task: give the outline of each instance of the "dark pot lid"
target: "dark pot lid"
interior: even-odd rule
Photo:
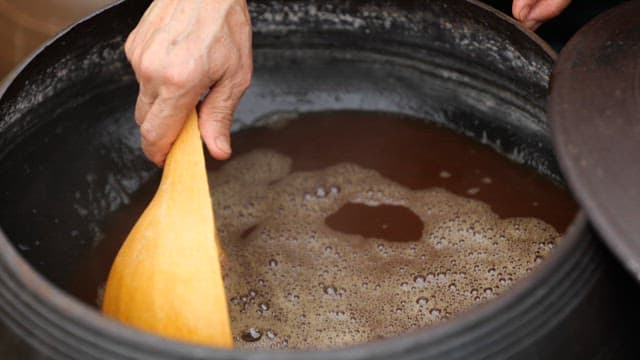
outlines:
[[[632,1],[623,4],[597,17],[578,32],[561,52],[552,76],[549,115],[551,120],[555,150],[563,171],[571,188],[592,222],[611,249],[636,278],[640,281],[640,1]]]

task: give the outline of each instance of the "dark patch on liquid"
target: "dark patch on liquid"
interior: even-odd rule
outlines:
[[[406,207],[393,205],[387,205],[369,206],[364,204],[352,203],[347,203],[338,210],[325,219],[325,223],[334,230],[349,234],[361,235],[366,238],[373,238],[382,239],[395,242],[402,242],[417,241],[421,239],[423,229],[424,225],[420,218],[412,211]]]
[[[242,233],[240,236],[241,239],[245,239],[251,235],[256,229],[258,226],[259,225],[254,225],[248,228],[244,231]]]

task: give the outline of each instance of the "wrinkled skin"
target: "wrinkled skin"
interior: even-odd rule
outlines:
[[[140,127],[143,150],[146,156],[158,166],[162,166],[167,155],[189,114],[205,93],[199,109],[201,135],[213,158],[224,160],[231,156],[230,131],[233,114],[238,103],[250,83],[252,74],[251,26],[246,0],[155,0],[146,11],[139,23],[129,36],[125,44],[125,52],[135,72],[140,88],[135,110],[135,118]],[[544,22],[557,15],[569,4],[570,0],[513,0],[513,16],[527,27],[534,30]]]
[[[155,0],[147,10],[137,26],[129,36],[125,44],[125,52],[133,68],[140,86],[140,90],[135,109],[135,118],[140,126],[143,151],[149,159],[159,166],[163,164],[167,154],[188,116],[204,93],[208,92],[199,109],[201,134],[211,155],[219,159],[227,159],[231,153],[229,133],[233,112],[244,92],[249,86],[252,73],[251,26],[246,0]]]

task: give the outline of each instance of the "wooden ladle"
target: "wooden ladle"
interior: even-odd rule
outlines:
[[[137,328],[174,339],[219,347],[232,347],[233,343],[219,257],[219,241],[215,224],[197,116],[195,110],[190,116],[167,157],[160,185],[154,197],[131,231],[121,248],[112,266],[106,286],[102,310],[104,314]]]

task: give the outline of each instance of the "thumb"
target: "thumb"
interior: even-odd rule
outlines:
[[[199,122],[201,133],[204,141],[211,155],[215,158],[221,160],[227,159],[231,156],[230,131],[234,111],[240,96],[235,96],[233,87],[229,81],[221,80],[209,93],[201,104],[199,113],[200,117]]]

